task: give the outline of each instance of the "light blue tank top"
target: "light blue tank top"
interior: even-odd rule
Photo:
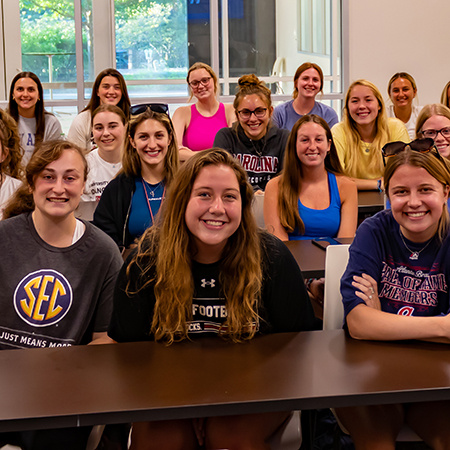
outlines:
[[[305,235],[300,235],[297,230],[289,234],[289,240],[315,239],[322,237],[336,237],[340,227],[341,211],[341,204],[339,192],[337,184],[336,177],[333,173],[328,172],[328,183],[330,198],[330,204],[328,208],[321,210],[312,209],[305,207],[298,199],[298,204],[299,214],[305,226]]]

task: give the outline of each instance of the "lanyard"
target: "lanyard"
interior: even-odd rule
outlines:
[[[154,217],[152,209],[150,203],[146,186],[147,183],[145,183],[142,177],[141,180],[143,187],[146,199],[152,222],[152,226],[154,223]],[[161,200],[161,206],[163,201],[164,201],[166,188],[165,184],[164,183],[164,188]],[[161,182],[155,187],[156,188],[152,192],[154,195],[154,192],[157,188],[158,186]]]

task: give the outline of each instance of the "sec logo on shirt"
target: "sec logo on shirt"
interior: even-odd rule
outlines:
[[[15,290],[13,300],[15,309],[18,315],[29,325],[45,327],[59,322],[67,313],[70,309],[73,298],[72,289],[69,283],[65,277],[57,271],[50,269],[43,269],[27,275],[20,281]]]

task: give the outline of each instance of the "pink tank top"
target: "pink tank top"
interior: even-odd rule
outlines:
[[[204,150],[213,147],[213,145],[216,134],[220,129],[228,127],[226,117],[224,104],[220,102],[218,110],[212,117],[206,117],[200,114],[194,103],[191,107],[191,117],[190,122],[183,136],[183,145],[194,151]]]

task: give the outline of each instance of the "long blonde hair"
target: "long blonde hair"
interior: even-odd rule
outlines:
[[[166,200],[162,207],[161,219],[157,225],[148,229],[140,239],[137,252],[127,267],[127,273],[129,280],[126,291],[131,296],[153,282],[156,301],[151,328],[156,340],[171,343],[188,337],[187,321],[192,319],[192,301],[194,293],[194,286],[192,274],[192,263],[196,250],[194,241],[185,221],[185,212],[190,198],[193,185],[200,172],[204,167],[212,165],[224,165],[231,168],[235,174],[239,185],[242,204],[242,218],[238,228],[226,243],[220,263],[220,274],[219,279],[226,302],[227,318],[219,335],[236,342],[252,338],[255,333],[254,323],[259,320],[258,311],[262,283],[261,252],[261,238],[252,211],[253,190],[247,179],[246,173],[235,159],[224,150],[216,148],[197,153],[183,165],[169,189]],[[132,280],[131,274],[139,274],[136,279]]]
[[[299,213],[297,204],[301,187],[303,173],[302,164],[297,154],[297,138],[298,132],[303,124],[312,122],[321,126],[324,130],[328,141],[331,145],[324,162],[325,170],[336,174],[342,174],[342,169],[332,137],[330,129],[326,121],[322,118],[314,114],[303,116],[296,122],[291,131],[288,140],[285,152],[284,166],[279,176],[278,193],[278,211],[281,225],[285,228],[288,233],[292,233],[296,228],[300,234],[304,234],[305,228]]]
[[[448,82],[447,82],[441,94],[440,102],[447,107],[450,107],[448,92],[448,88],[450,87],[450,81]]]
[[[345,104],[343,112],[343,126],[344,132],[347,138],[347,151],[348,157],[345,162],[345,175],[355,178],[361,178],[360,171],[364,164],[362,164],[362,156],[360,150],[361,137],[357,129],[356,123],[350,115],[348,106],[351,96],[352,89],[356,86],[361,86],[368,87],[376,98],[380,109],[375,122],[376,135],[369,147],[369,162],[367,166],[367,170],[372,173],[383,173],[384,166],[382,158],[381,149],[390,139],[388,124],[385,105],[381,94],[377,87],[372,83],[366,80],[361,79],[354,82],[350,85],[345,98]]]

